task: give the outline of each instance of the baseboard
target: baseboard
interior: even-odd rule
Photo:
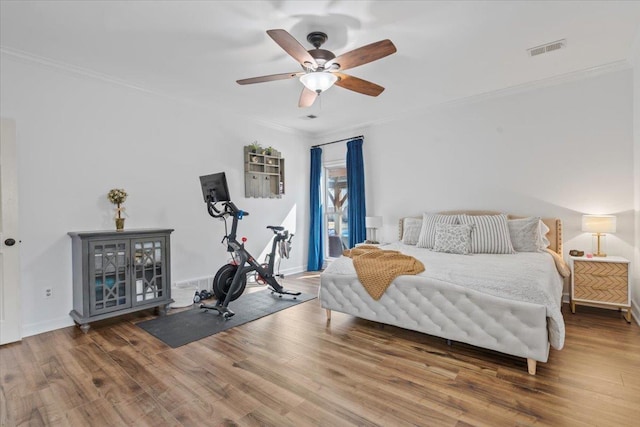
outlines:
[[[279,274],[284,274],[285,276],[295,274],[302,273],[308,270],[307,269],[307,268],[303,266],[298,266],[289,268],[285,269],[281,269]]]
[[[201,290],[205,289],[210,290],[212,286],[212,284],[215,274],[214,275],[197,277],[185,279],[180,280],[173,283],[172,288],[185,288]],[[306,271],[305,267],[300,266],[280,270],[280,274],[288,275],[300,273]]]
[[[66,316],[37,323],[27,324],[22,326],[22,338],[40,334],[67,327],[72,326],[75,324],[73,320],[70,316]],[[286,276],[301,273],[307,271],[303,265],[280,270],[280,273]],[[179,282],[182,284],[189,281],[187,280]],[[202,278],[194,279],[192,280],[208,279],[208,278]]]
[[[638,325],[639,327],[640,325],[640,308],[632,299],[631,304],[631,315]],[[564,292],[562,295],[562,303],[565,304],[569,304],[571,301],[571,296],[568,292]]]
[[[640,307],[636,302],[632,300],[631,303],[631,309],[632,317],[635,321],[638,326],[640,326]]]
[[[22,338],[24,338],[35,335],[71,326],[75,324],[73,320],[69,315],[64,317],[55,319],[51,319],[46,321],[35,323],[23,325],[22,330]]]
[[[631,311],[633,320],[640,326],[640,306],[633,301],[631,301]],[[569,293],[563,293],[562,302],[568,304],[570,303],[570,297]]]

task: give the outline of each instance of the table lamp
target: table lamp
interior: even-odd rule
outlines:
[[[379,243],[376,238],[376,230],[382,227],[383,223],[383,218],[380,216],[370,216],[372,217],[367,216],[365,219],[365,229],[370,230],[369,235],[368,243]]]
[[[602,245],[604,244],[604,237],[605,233],[616,233],[616,216],[612,215],[582,215],[582,231],[593,233],[592,236],[595,237],[596,244],[594,245],[592,239],[592,246],[595,246],[595,251],[593,255],[597,257],[606,257],[606,253],[601,252]]]

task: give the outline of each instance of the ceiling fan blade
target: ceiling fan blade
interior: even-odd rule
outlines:
[[[333,73],[340,78],[335,84],[335,85],[363,94],[371,96],[377,96],[385,90],[385,88],[374,83],[349,75],[342,73]]]
[[[296,72],[276,74],[263,76],[238,80],[237,81],[238,84],[242,85],[280,80],[294,78],[300,75],[304,74],[304,72]]]
[[[339,64],[339,70],[344,70],[355,67],[380,59],[396,52],[397,50],[394,44],[390,40],[386,39],[381,41],[373,43],[345,53],[327,62],[324,67],[328,70],[334,64]]]
[[[301,94],[299,101],[299,107],[310,107],[315,101],[318,96],[319,95],[315,92],[309,89],[305,86]]]
[[[317,62],[301,44],[292,36],[286,31],[282,29],[275,29],[273,30],[268,30],[267,34],[282,48],[291,56],[302,65],[315,70],[318,66]]]

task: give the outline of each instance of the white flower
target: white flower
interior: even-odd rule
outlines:
[[[127,192],[123,189],[111,189],[108,194],[107,197],[110,202],[118,205],[124,203],[128,195]]]

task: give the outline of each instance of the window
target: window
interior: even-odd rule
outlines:
[[[343,162],[337,165],[325,166],[324,180],[325,210],[324,214],[325,218],[325,229],[327,256],[331,258],[339,257],[344,249],[348,248],[348,215],[347,207],[348,203],[346,166]]]

